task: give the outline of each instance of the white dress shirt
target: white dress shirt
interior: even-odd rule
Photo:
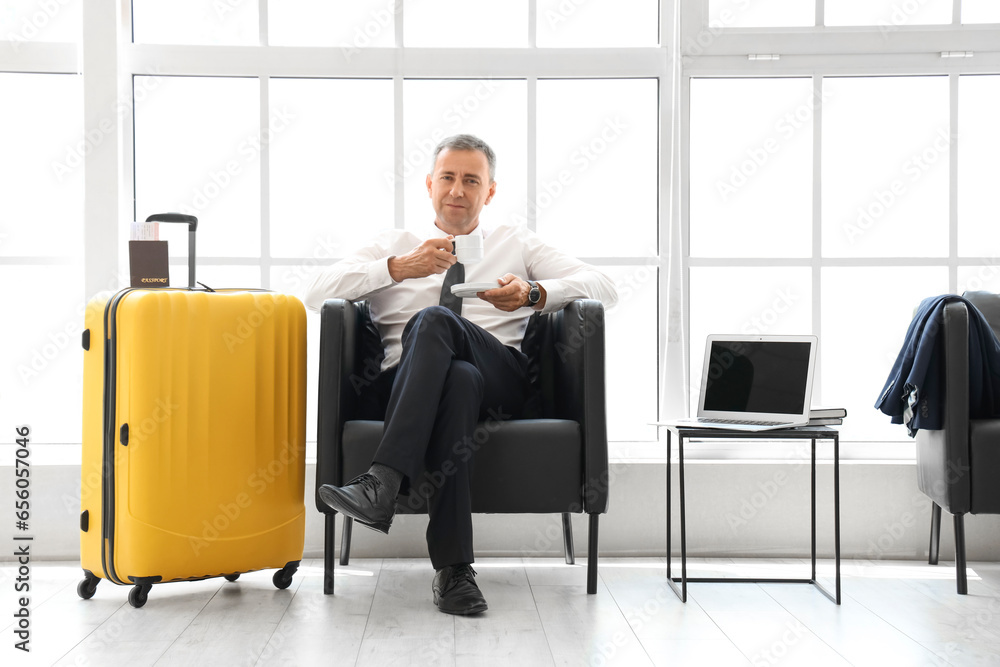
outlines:
[[[431,223],[419,234],[407,230],[393,229],[379,234],[372,243],[333,265],[317,272],[306,292],[303,303],[312,310],[318,311],[326,298],[342,298],[354,301],[369,299],[372,316],[386,349],[382,371],[398,364],[401,353],[401,336],[406,323],[420,310],[439,303],[445,273],[396,282],[390,276],[388,266],[389,257],[404,255],[428,238],[443,238],[448,235]],[[617,292],[613,281],[601,271],[546,244],[534,233],[522,225],[506,224],[490,227],[481,223],[472,233],[483,235],[484,259],[465,267],[465,282],[494,282],[507,273],[538,282],[547,293],[543,313],[556,312],[577,298],[594,298],[611,307],[617,302]],[[528,307],[505,313],[480,298],[463,299],[462,315],[495,336],[501,343],[519,349],[529,316],[535,311]]]

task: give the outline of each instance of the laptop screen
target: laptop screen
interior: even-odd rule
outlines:
[[[805,405],[809,391],[811,344],[806,341],[742,340],[713,340],[710,344],[708,364],[706,371],[702,409],[711,412],[738,412],[784,414],[801,414],[809,407]]]

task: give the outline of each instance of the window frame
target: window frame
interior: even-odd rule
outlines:
[[[952,24],[937,26],[900,26],[887,31],[878,27],[827,27],[823,25],[824,0],[816,0],[816,26],[799,28],[724,28],[709,25],[708,0],[695,0],[681,5],[681,136],[680,150],[682,273],[684,277],[684,322],[689,323],[690,305],[688,294],[691,267],[734,266],[806,266],[812,271],[812,331],[821,332],[821,274],[824,267],[947,267],[950,293],[958,290],[958,268],[996,261],[994,257],[960,257],[958,251],[957,141],[950,144],[948,254],[939,258],[844,258],[822,257],[821,217],[822,103],[817,104],[813,116],[813,185],[812,252],[808,258],[732,258],[720,259],[690,257],[690,126],[691,80],[697,78],[735,78],[812,77],[815,99],[820,100],[824,77],[857,77],[938,75],[949,77],[950,135],[957,136],[959,79],[962,75],[1000,74],[1000,24],[960,24],[961,0],[954,0]],[[841,441],[842,460],[885,461],[915,461],[915,446],[901,427],[898,441]],[[704,458],[741,458],[739,447],[722,445],[704,451]],[[694,369],[701,351],[692,346],[690,358]],[[822,369],[817,369],[817,387],[821,381]]]
[[[663,222],[669,219],[669,180],[661,177],[669,171],[674,112],[670,95],[676,73],[669,47],[661,44],[649,47],[537,48],[537,0],[529,0],[528,42],[526,47],[469,49],[403,47],[404,5],[396,5],[393,48],[360,48],[344,58],[341,47],[293,47],[268,45],[267,3],[271,0],[259,0],[260,46],[218,46],[139,44],[131,42],[131,6],[126,2],[121,10],[119,34],[126,37],[118,42],[120,54],[119,88],[131,90],[133,78],[139,75],[253,77],[260,81],[260,128],[266,128],[270,112],[270,78],[365,78],[392,79],[394,91],[394,170],[400,174],[406,158],[403,125],[403,82],[408,79],[515,79],[527,81],[527,201],[537,201],[536,101],[538,80],[551,79],[648,78],[658,81],[658,170],[661,175],[656,199],[658,239],[662,239]],[[205,264],[260,266],[262,287],[269,287],[272,268],[316,263],[313,257],[272,257],[270,247],[269,148],[262,143],[260,156],[261,172],[261,256],[257,258],[198,257]],[[134,119],[131,114],[122,121],[120,200],[124,203],[120,215],[135,217]],[[665,312],[666,256],[659,240],[657,257],[584,256],[583,260],[596,265],[648,267],[657,269],[657,312]],[[639,441],[612,441],[611,456],[617,460],[662,459],[661,438]],[[405,179],[395,179],[394,214],[397,226],[403,226]],[[672,27],[671,1],[660,0],[660,36]],[[658,316],[657,361],[663,359],[664,339],[662,318]],[[119,238],[119,266],[127,266],[127,248]],[[535,207],[527,207],[528,229],[536,230]],[[657,372],[657,406],[664,373]]]

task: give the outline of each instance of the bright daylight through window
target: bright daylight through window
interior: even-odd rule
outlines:
[[[1000,244],[991,196],[1000,168],[995,159],[1000,140],[994,120],[1000,109],[997,53],[978,24],[1000,22],[994,6],[972,1],[931,0],[924,2],[826,0],[822,3],[708,1],[690,7],[681,49],[691,56],[683,78],[689,92],[687,169],[689,253],[683,258],[688,268],[689,348],[694,378],[706,335],[723,331],[778,334],[813,333],[819,335],[821,354],[813,403],[847,408],[848,418],[840,429],[848,456],[898,459],[912,456],[912,440],[873,407],[899,351],[913,312],[923,298],[970,289],[1000,290],[996,259]],[[969,51],[954,52],[953,44],[969,44]]]

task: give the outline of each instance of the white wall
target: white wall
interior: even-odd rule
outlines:
[[[706,462],[686,465],[688,548],[692,557],[737,557],[744,556],[801,557],[809,554],[809,465],[800,464]],[[842,557],[854,559],[910,559],[926,562],[930,520],[930,502],[916,490],[915,464],[855,462],[841,464]],[[600,520],[600,552],[602,556],[663,556],[666,548],[664,464],[612,464],[610,511]],[[32,468],[32,552],[38,560],[75,560],[79,558],[79,466],[37,466]],[[476,549],[479,556],[562,556],[561,522],[557,515],[476,515]],[[424,538],[426,516],[398,516],[388,537],[359,526],[354,531],[352,555],[360,557],[426,557]],[[968,560],[1000,561],[1000,516],[966,516]],[[833,557],[832,465],[820,463],[818,470],[818,556]],[[315,509],[313,498],[315,466],[307,466],[306,491],[307,523],[305,557],[322,557],[323,517]],[[578,559],[587,553],[587,521],[584,515],[574,515],[574,536]],[[954,546],[951,517],[943,516],[941,559],[953,559]],[[14,479],[12,466],[0,466],[0,498],[13,499]],[[12,544],[13,519],[0,528],[3,544]],[[679,524],[675,499],[673,553],[679,553]],[[10,549],[5,549],[0,560],[11,560]]]

